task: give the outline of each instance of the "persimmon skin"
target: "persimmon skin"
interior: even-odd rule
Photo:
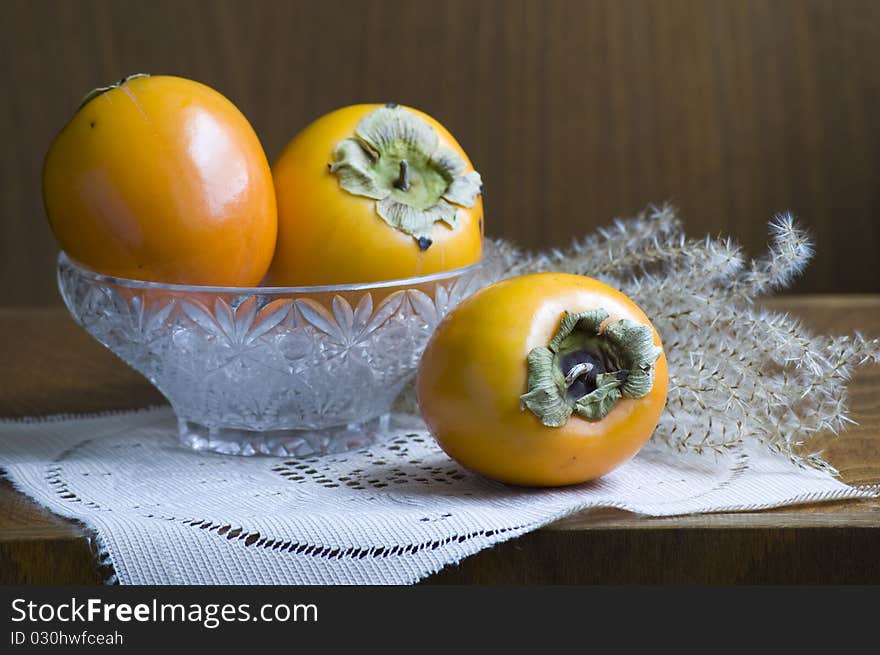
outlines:
[[[586,420],[574,414],[562,427],[548,427],[520,403],[520,396],[527,391],[527,357],[532,348],[549,344],[565,311],[578,312],[604,307],[614,321],[623,317],[645,325],[652,325],[642,311],[624,294],[589,277],[557,273],[545,273],[518,277],[496,283],[466,299],[442,321],[429,342],[420,363],[417,382],[419,404],[422,415],[441,448],[464,467],[498,481],[525,486],[559,486],[580,483],[603,476],[633,457],[652,435],[662,413],[667,395],[667,361],[663,353],[656,363],[653,389],[641,399],[622,398],[602,420]],[[662,345],[654,329],[655,345]]]
[[[191,80],[169,76],[135,77],[93,98],[79,109],[50,146],[43,170],[43,196],[48,219],[59,244],[74,259],[100,273],[155,282],[224,286],[254,286],[261,282],[271,261],[277,233],[277,213],[270,166],[255,131],[234,104],[212,88]]]
[[[360,104],[339,109],[319,118],[295,136],[272,166],[278,205],[279,232],[275,255],[266,282],[274,286],[339,284],[382,281],[429,274],[474,264],[480,260],[482,252],[483,216],[482,198],[478,197],[473,207],[459,207],[457,227],[453,229],[442,223],[435,223],[432,232],[432,245],[423,252],[413,237],[389,225],[376,213],[374,200],[341,189],[338,178],[327,169],[337,144],[354,135],[358,122],[382,104]],[[404,107],[429,123],[438,134],[440,145],[452,149],[466,162],[468,172],[474,168],[462,148],[445,128],[433,118],[416,109]]]

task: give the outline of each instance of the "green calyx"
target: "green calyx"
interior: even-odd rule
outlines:
[[[377,214],[391,226],[412,236],[423,251],[431,246],[431,233],[435,222],[441,221],[454,229],[457,224],[459,207],[472,207],[481,191],[481,177],[476,171],[465,172],[466,163],[455,151],[440,147],[436,131],[425,121],[414,113],[396,105],[387,105],[366,115],[356,127],[355,135],[340,142],[335,149],[329,171],[337,176],[341,188],[353,194],[374,199]]]
[[[82,108],[93,99],[107,92],[122,86],[130,80],[139,78],[150,77],[150,74],[140,73],[135,73],[123,78],[117,82],[110,85],[93,89],[84,96],[79,105],[77,111]]]
[[[654,381],[654,364],[663,350],[654,344],[652,327],[623,319],[603,325],[610,316],[603,308],[575,314],[566,312],[555,336],[547,346],[533,348],[527,357],[528,371],[528,392],[521,397],[522,405],[530,410],[548,427],[559,427],[565,424],[573,413],[583,418],[597,420],[605,417],[621,398],[642,398],[652,390]]]

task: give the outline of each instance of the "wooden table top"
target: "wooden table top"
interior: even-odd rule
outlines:
[[[871,499],[798,506],[757,512],[652,518],[611,510],[586,512],[479,553],[427,580],[436,583],[827,583],[880,583],[880,500]],[[141,408],[165,402],[152,386],[79,328],[63,308],[0,308],[0,418]],[[6,483],[0,483],[0,583],[96,583],[102,578],[88,534],[82,526],[43,510]],[[830,461],[840,470],[843,481],[858,485],[880,483],[880,366],[859,369],[850,386],[850,410],[858,424],[840,436],[818,435],[809,447],[823,447]],[[857,329],[866,335],[880,335],[880,295],[851,296],[788,296],[767,301],[767,307],[796,314],[817,331],[846,334]]]

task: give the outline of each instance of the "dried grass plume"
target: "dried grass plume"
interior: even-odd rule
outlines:
[[[859,336],[827,336],[814,334],[793,317],[757,307],[755,299],[788,286],[803,270],[814,253],[809,237],[788,214],[777,215],[770,223],[770,250],[760,259],[746,259],[740,247],[729,238],[688,239],[673,208],[662,205],[630,220],[620,220],[561,251],[527,253],[504,241],[489,241],[484,263],[492,280],[541,271],[563,271],[597,278],[625,292],[648,314],[663,339],[669,365],[670,382],[667,406],[652,442],[699,453],[726,450],[745,440],[756,440],[802,464],[837,473],[818,453],[804,455],[802,446],[816,432],[843,430],[851,420],[847,415],[847,384],[854,368],[869,362],[880,363],[880,340]]]

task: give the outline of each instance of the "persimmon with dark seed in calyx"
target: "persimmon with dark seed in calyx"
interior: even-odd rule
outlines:
[[[272,167],[278,203],[279,233],[275,255],[267,280],[272,285],[314,285],[374,282],[436,273],[473,264],[481,260],[483,227],[482,182],[462,148],[442,125],[420,110],[392,104],[355,105],[336,110],[316,120],[293,138]]]
[[[428,343],[419,366],[417,385],[419,406],[426,423],[443,450],[464,467],[501,482],[529,486],[559,486],[584,482],[605,475],[633,457],[650,438],[663,412],[667,389],[667,366],[659,336],[644,313],[624,294],[589,277],[558,273],[543,273],[512,278],[492,285],[467,298],[442,321]]]
[[[180,77],[135,75],[89,93],[78,110],[49,147],[43,170],[43,196],[49,223],[59,243],[69,256],[99,273],[156,282],[220,286],[253,286],[259,284],[271,263],[277,232],[277,211],[269,164],[255,131],[234,104],[212,88]]]

